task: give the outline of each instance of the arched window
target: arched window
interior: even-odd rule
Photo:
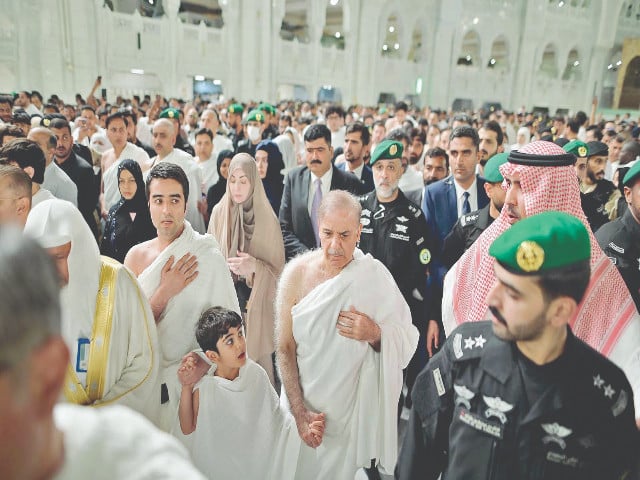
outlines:
[[[411,39],[411,44],[408,55],[407,60],[414,63],[419,63],[425,60],[425,49],[423,46],[422,22],[418,21],[415,26],[413,32]]]
[[[562,77],[563,80],[575,80],[579,81],[582,76],[582,68],[580,59],[578,51],[574,48],[568,53],[567,61]]]
[[[286,0],[285,7],[285,15],[282,22],[280,32],[280,37],[284,40],[292,41],[294,39],[301,43],[309,43],[310,38],[307,20],[307,13],[308,7],[307,2],[296,0]]]
[[[345,49],[345,39],[343,33],[343,8],[342,4],[344,0],[328,0],[326,9],[325,22],[321,43],[324,46],[335,46],[340,49]]]
[[[219,0],[212,0],[207,2],[181,2],[178,13],[178,17],[185,23],[198,25],[202,20],[207,26],[215,28],[222,28],[224,24],[222,12],[219,2]],[[157,5],[163,3],[156,0],[155,2],[140,2],[143,3],[154,3]]]
[[[460,54],[457,61],[457,65],[469,66],[476,65],[480,65],[480,38],[476,31],[470,30],[472,31],[467,32],[463,38]]]
[[[491,49],[491,54],[487,64],[487,68],[505,71],[509,69],[509,55],[507,39],[501,35],[494,40]]]
[[[623,108],[636,109],[640,103],[640,56],[636,56],[629,64],[626,70],[623,82],[619,105],[619,108]]]
[[[401,51],[400,36],[398,20],[395,14],[391,14],[388,18],[383,37],[384,39],[381,48],[381,54],[386,57],[395,58],[401,58]]]
[[[545,47],[543,54],[542,59],[540,66],[540,73],[554,78],[558,76],[558,69],[556,55],[556,49],[553,44],[549,43]]]

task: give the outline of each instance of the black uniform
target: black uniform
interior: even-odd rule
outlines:
[[[173,147],[184,151],[192,156],[195,156],[195,151],[193,147],[179,135],[178,134],[176,141]]]
[[[418,347],[418,354],[414,355],[407,369],[406,384],[410,390],[415,379],[426,362],[425,348],[423,343],[427,325],[426,285],[428,266],[431,262],[432,240],[430,239],[424,215],[419,207],[408,200],[400,190],[395,200],[385,203],[378,202],[375,190],[359,198],[362,208],[361,220],[362,228],[359,247],[364,253],[369,253],[384,264],[392,275],[411,311],[413,324],[417,327],[421,337],[421,341]]]
[[[481,209],[462,216],[459,218],[452,229],[444,240],[442,254],[442,260],[447,269],[451,268],[468,248],[473,244],[480,235],[494,220],[490,215],[490,204],[487,205]]]
[[[396,479],[436,479],[442,471],[442,479],[487,479],[504,480],[555,479],[561,480],[618,479],[637,464],[640,445],[634,415],[633,393],[623,371],[575,337],[568,328],[564,351],[557,360],[542,366],[536,365],[521,354],[515,343],[501,340],[494,335],[490,322],[469,322],[454,330],[441,351],[433,357],[416,381],[413,394],[413,409],[396,468]]]
[[[262,138],[263,140],[276,138],[279,134],[278,129],[277,127],[271,124],[270,124],[265,127],[265,128],[262,134]]]
[[[239,143],[245,139],[244,131],[245,130],[241,129],[239,134],[234,130],[236,129],[229,129],[231,130],[228,136],[232,140],[234,152],[237,152]]]
[[[236,149],[236,153],[246,153],[250,155],[255,158],[256,149],[259,143],[253,144],[247,137],[239,142]]]
[[[582,208],[592,229],[594,232],[609,220],[605,207],[615,189],[613,183],[604,179],[602,179],[597,182],[594,190],[590,192],[580,194]]]
[[[426,318],[422,301],[416,298],[425,296],[427,269],[431,259],[431,242],[429,238],[425,217],[420,208],[411,202],[399,191],[396,199],[387,203],[380,203],[374,191],[359,198],[362,206],[361,222],[363,226],[359,246],[364,253],[369,253],[384,264],[391,273],[406,301],[412,309],[413,322],[417,325],[424,325]],[[419,295],[414,294],[415,289]]]
[[[616,266],[629,289],[637,308],[640,312],[640,226],[628,208],[621,217],[602,226],[595,234],[596,239],[604,252]]]

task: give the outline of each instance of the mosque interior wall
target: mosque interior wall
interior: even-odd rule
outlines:
[[[178,0],[163,0],[164,15],[158,18],[141,15],[135,4],[152,0],[112,0],[113,12],[100,0],[0,0],[0,92],[37,89],[46,96],[56,93],[71,102],[76,92],[86,96],[98,74],[109,97],[159,93],[168,96],[192,97],[194,77],[216,80],[225,96],[244,100],[276,100],[293,97],[317,100],[320,90],[347,105],[353,103],[375,104],[380,100],[407,98],[423,106],[450,108],[456,99],[477,108],[485,102],[496,102],[508,109],[542,107],[572,111],[588,108],[595,93],[604,108],[618,105],[626,64],[638,54],[638,33],[640,29],[640,0],[389,0],[198,0],[216,5],[221,17],[221,27],[187,19]],[[306,34],[288,39],[282,22],[291,18],[304,18],[305,24],[296,26]],[[622,50],[625,43],[636,45],[635,50]]]

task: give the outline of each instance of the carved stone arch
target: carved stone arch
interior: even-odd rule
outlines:
[[[562,76],[562,80],[571,80],[580,81],[582,77],[582,73],[583,69],[582,64],[582,59],[578,47],[574,46],[568,51],[566,63]]]
[[[481,38],[477,31],[470,29],[463,35],[458,55],[457,65],[466,66],[481,66]]]
[[[500,34],[495,37],[491,45],[491,49],[489,58],[487,62],[487,68],[504,71],[508,71],[510,67],[510,54],[508,38],[504,34]]]
[[[557,48],[553,42],[549,42],[543,47],[539,64],[538,71],[542,74],[553,78],[557,78],[559,70],[558,67],[558,57]]]

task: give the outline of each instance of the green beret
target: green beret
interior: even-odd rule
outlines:
[[[582,222],[575,217],[564,212],[548,211],[524,219],[516,223],[497,238],[489,248],[489,254],[497,259],[503,267],[515,274],[539,274],[555,269],[572,265],[590,259],[590,242],[588,233]]]
[[[180,111],[178,109],[174,108],[166,108],[160,113],[159,118],[165,118],[179,120]]]
[[[272,105],[266,103],[262,103],[256,108],[259,110],[269,113],[270,115],[274,115],[276,114],[276,110],[275,109]]]
[[[246,119],[246,123],[252,121],[257,122],[264,123],[265,119],[264,113],[261,110],[255,109],[249,112]]]
[[[598,141],[593,141],[586,143],[589,151],[589,156],[608,156],[608,147],[605,143]]]
[[[633,165],[628,171],[624,177],[623,182],[623,186],[632,187],[633,185],[640,175],[640,161],[636,161]]]
[[[565,152],[573,154],[577,157],[589,157],[589,149],[586,143],[579,140],[572,140],[566,144],[562,147]]]
[[[239,104],[236,103],[229,106],[227,110],[229,114],[230,113],[237,114],[242,114],[244,110],[243,106]]]
[[[371,157],[370,161],[370,165],[374,165],[376,161],[380,160],[401,159],[403,152],[403,144],[400,142],[392,140],[385,140],[378,144],[375,149]]]
[[[508,153],[498,153],[489,159],[485,165],[484,170],[484,177],[487,182],[492,183],[497,183],[503,181],[503,177],[500,172],[499,167],[503,164],[507,162],[508,158]]]

